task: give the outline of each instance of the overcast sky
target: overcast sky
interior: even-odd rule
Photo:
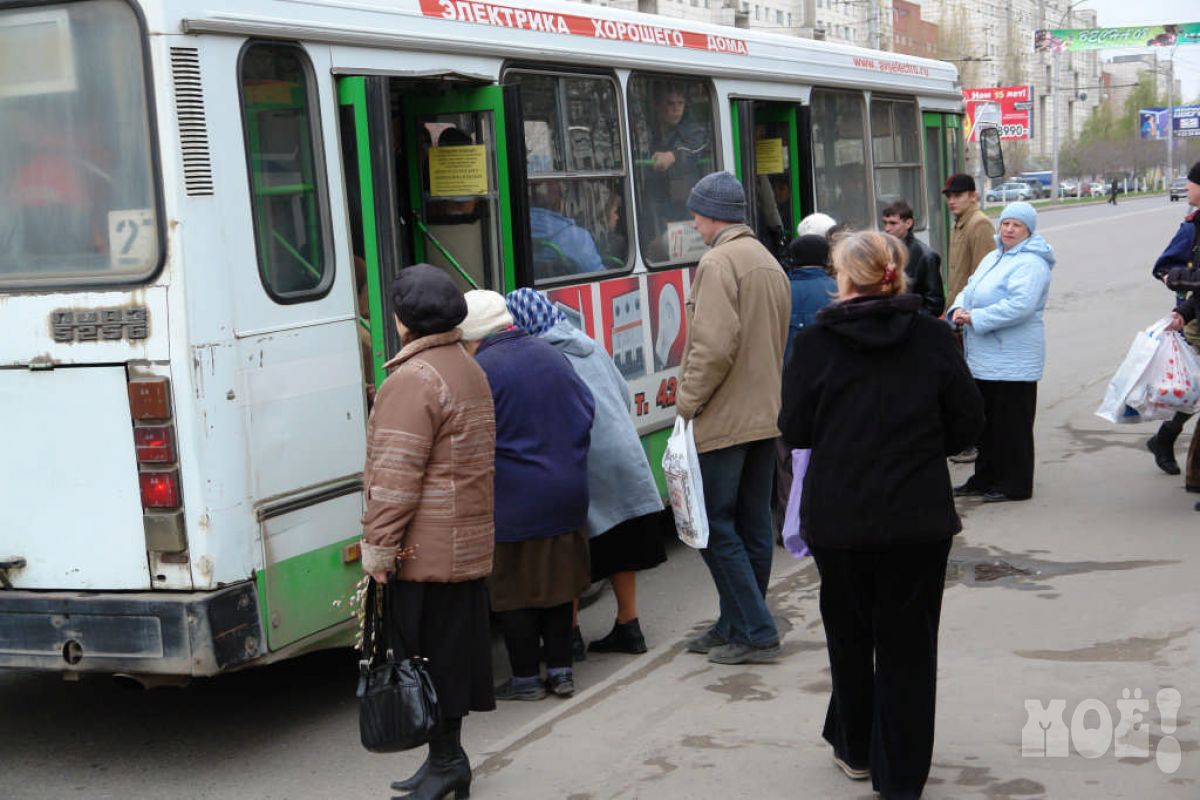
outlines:
[[[1084,0],[1077,7],[1096,10],[1098,14],[1098,25],[1102,27],[1117,27],[1143,25],[1160,25],[1170,23],[1200,23],[1200,3],[1190,0]],[[1200,44],[1189,44],[1175,47],[1174,66],[1176,75],[1182,82],[1182,89],[1185,101],[1200,99]],[[1105,59],[1113,55],[1147,53],[1152,52],[1152,48],[1142,48],[1134,50],[1104,50],[1100,58]],[[1159,54],[1160,59],[1165,58],[1166,52],[1160,49]]]

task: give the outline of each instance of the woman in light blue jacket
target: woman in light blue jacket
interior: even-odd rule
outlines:
[[[965,357],[984,399],[986,420],[973,477],[954,490],[957,496],[981,496],[984,502],[1030,499],[1033,488],[1034,456],[1033,424],[1035,415],[1037,382],[1042,377],[1045,357],[1044,313],[1055,256],[1049,244],[1036,233],[1037,213],[1028,202],[1009,203],[1000,216],[997,248],[984,258],[947,313],[948,320],[963,327]]]
[[[639,437],[630,416],[631,400],[628,386],[607,353],[584,333],[572,325],[545,295],[528,287],[507,294],[507,305],[516,325],[559,349],[592,392],[596,404],[587,466],[589,495],[587,523],[593,581],[609,579],[617,601],[617,617],[611,632],[587,647],[592,652],[642,653],[647,650],[638,618],[636,599],[636,572],[656,566],[666,560],[665,548],[660,534],[662,501]],[[577,647],[582,650],[582,641],[576,626]]]

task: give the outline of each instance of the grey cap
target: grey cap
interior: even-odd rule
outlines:
[[[738,223],[745,222],[745,194],[741,183],[730,172],[722,171],[705,175],[692,189],[687,202],[687,208],[691,211],[711,219]]]

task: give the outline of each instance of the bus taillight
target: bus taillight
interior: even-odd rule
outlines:
[[[175,445],[173,429],[170,425],[134,427],[134,432],[136,459],[139,464],[169,464],[175,462],[176,458]]]
[[[180,505],[179,479],[177,471],[143,471],[139,473],[139,480],[142,505],[145,510],[171,510],[178,509]]]
[[[171,408],[169,386],[169,380],[163,376],[155,378],[141,378],[130,381],[128,385],[130,408],[133,419],[139,421],[159,420],[164,421],[171,419]]]

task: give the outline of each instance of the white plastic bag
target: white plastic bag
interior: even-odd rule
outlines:
[[[1144,421],[1145,417],[1129,406],[1128,400],[1134,392],[1158,349],[1161,336],[1170,321],[1170,317],[1164,317],[1137,334],[1124,360],[1111,380],[1107,388],[1104,399],[1099,407],[1094,413],[1105,420],[1115,423],[1134,423]]]
[[[677,417],[663,456],[662,465],[676,524],[677,534],[681,541],[697,550],[707,547],[709,533],[709,524],[705,506],[703,486],[698,456],[695,445],[692,422]]]
[[[1125,402],[1144,420],[1168,419],[1178,412],[1193,414],[1200,403],[1200,365],[1193,350],[1180,333],[1164,331],[1159,337],[1159,342],[1154,356]]]

